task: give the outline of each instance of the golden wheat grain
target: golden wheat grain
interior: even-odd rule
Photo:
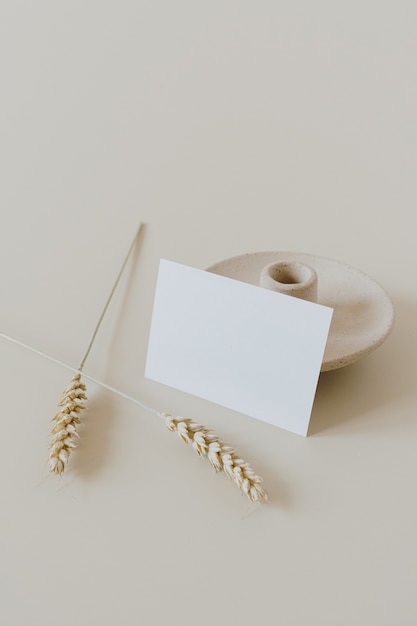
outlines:
[[[76,446],[75,441],[78,436],[77,427],[81,422],[80,415],[82,410],[86,408],[85,404],[86,396],[85,394],[86,386],[80,382],[81,374],[77,373],[73,377],[69,386],[64,390],[62,399],[59,403],[60,409],[53,419],[54,425],[51,431],[51,438],[49,450],[49,468],[51,472],[61,475],[64,471],[71,453]]]
[[[219,437],[205,427],[192,421],[190,418],[174,417],[169,413],[159,412],[158,415],[163,418],[168,429],[177,433],[183,442],[190,443],[199,456],[206,457],[215,470],[224,472],[252,502],[267,501],[267,495],[261,484],[262,480],[253,470],[250,465],[239,457],[232,447],[222,442]]]

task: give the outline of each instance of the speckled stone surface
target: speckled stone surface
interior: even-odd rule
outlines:
[[[261,271],[268,265],[279,262],[303,263],[314,269],[318,278],[318,286],[317,303],[334,308],[334,312],[321,370],[322,372],[343,367],[356,361],[374,350],[381,345],[391,331],[394,320],[394,310],[392,302],[385,290],[375,281],[359,270],[338,261],[305,253],[278,251],[249,253],[221,261],[209,267],[207,271],[255,285],[259,285]]]
[[[264,267],[261,272],[259,278],[259,286],[288,295],[313,302],[317,302],[317,274],[313,268],[303,263],[295,262],[274,262]]]

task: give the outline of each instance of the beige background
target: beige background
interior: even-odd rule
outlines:
[[[0,623],[6,626],[113,626],[117,624],[344,625],[410,626],[416,624],[416,434],[416,255],[414,218],[416,205],[417,9],[414,1],[293,2],[205,1],[3,1],[0,6],[1,305],[0,329],[70,364],[77,366],[138,221],[145,220],[147,229],[111,306],[85,371],[158,408],[198,419],[230,441],[264,478],[271,502],[268,506],[251,508],[225,476],[217,475],[155,417],[94,385],[89,385],[89,411],[79,447],[62,482],[47,474],[46,459],[50,419],[71,374],[65,369],[1,339],[1,406]],[[394,300],[397,316],[394,332],[380,349],[354,366],[321,376],[309,435],[306,439],[142,379],[157,267],[160,256],[201,268],[232,255],[261,250],[296,250],[328,256],[358,267],[383,284]]]

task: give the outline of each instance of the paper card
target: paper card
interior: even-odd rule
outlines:
[[[306,436],[333,309],[204,271],[161,259],[157,282],[148,348],[145,376],[151,379],[301,435]]]

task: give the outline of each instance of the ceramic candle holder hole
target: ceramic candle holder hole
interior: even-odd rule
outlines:
[[[261,273],[259,282],[260,286],[275,291],[288,295],[310,301],[317,302],[317,283],[318,285],[317,275],[314,269],[305,264],[297,262],[276,262],[268,265],[263,268]]]

